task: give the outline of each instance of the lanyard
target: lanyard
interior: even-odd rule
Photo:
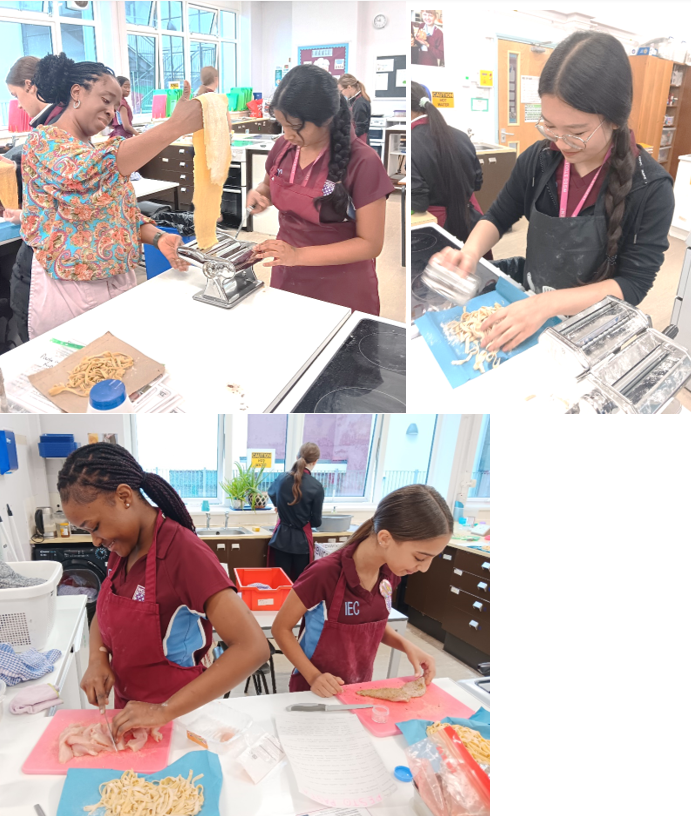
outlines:
[[[314,167],[329,148],[325,147],[314,162],[310,166],[305,178],[302,183],[303,188],[306,186],[311,176],[312,171]],[[300,155],[301,148],[298,146],[292,168],[290,179],[290,184],[294,183],[295,176]]]
[[[570,179],[570,163],[564,159],[565,164],[563,172],[563,177],[560,201],[560,217],[566,217]],[[570,217],[575,217],[579,214],[599,175],[604,165],[607,161],[611,153],[611,147],[607,153],[604,160],[587,189],[585,193]]]

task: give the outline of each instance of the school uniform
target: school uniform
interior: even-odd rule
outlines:
[[[302,499],[293,505],[293,490],[294,478],[292,473],[288,473],[273,482],[269,489],[268,493],[278,512],[278,520],[269,544],[268,565],[283,569],[294,583],[306,568],[314,559],[314,546],[312,528],[321,526],[322,520],[322,510],[324,498],[324,489],[322,484],[312,476],[310,470],[304,469],[301,485]]]
[[[348,99],[355,132],[357,137],[366,144],[369,144],[368,135],[370,127],[371,111],[371,103],[363,97],[360,91],[356,95]]]
[[[434,25],[430,26],[425,25],[417,28],[423,30],[427,36],[426,44],[423,45],[416,39],[413,49],[413,63],[421,65],[438,66],[444,64],[444,51],[443,34],[441,30]]]
[[[270,179],[270,193],[272,202],[279,212],[279,231],[276,238],[296,247],[319,246],[342,242],[356,237],[355,211],[391,194],[394,187],[377,153],[357,138],[351,128],[351,156],[343,183],[351,199],[351,206],[346,218],[338,218],[323,202],[315,206],[315,199],[331,192],[333,185],[327,181],[330,147],[325,148],[315,161],[301,169],[299,161],[299,149],[282,136],[277,139],[266,161],[266,170]],[[271,270],[271,286],[318,300],[329,302],[377,316],[380,310],[375,259],[336,265],[318,266],[274,266]]]
[[[388,621],[392,595],[400,580],[386,565],[382,567],[372,590],[368,591],[361,585],[353,557],[358,544],[349,545],[311,564],[292,588],[307,610],[301,625],[299,643],[305,654],[318,670],[341,678],[347,684],[367,682],[372,679],[374,661]],[[291,692],[309,690],[310,686],[296,668],[290,678],[289,688]]]
[[[111,666],[115,676],[115,708],[122,708],[130,700],[161,704],[205,671],[201,661],[212,645],[212,625],[206,616],[205,605],[209,598],[222,590],[236,588],[212,551],[195,533],[163,515],[159,509],[152,545],[146,555],[135,562],[130,571],[126,569],[127,559],[112,553],[108,562],[108,575],[101,588],[97,602],[97,620],[103,642],[111,655]]]

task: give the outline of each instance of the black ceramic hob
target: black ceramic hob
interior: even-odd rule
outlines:
[[[294,409],[293,413],[405,413],[406,351],[405,328],[370,319],[361,319],[356,326]]]

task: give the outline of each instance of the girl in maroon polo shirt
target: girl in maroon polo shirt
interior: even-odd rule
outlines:
[[[371,680],[377,649],[381,643],[404,652],[418,674],[423,673],[428,686],[435,676],[434,658],[398,634],[388,624],[392,595],[402,576],[429,569],[433,559],[441,554],[451,538],[453,520],[446,502],[435,489],[424,485],[409,485],[387,495],[378,505],[373,518],[362,524],[343,548],[311,564],[294,585],[275,621],[272,632],[282,651],[295,667],[290,680],[290,691],[312,691],[323,698],[339,694],[342,686]],[[302,618],[299,641],[291,631]]]
[[[85,446],[70,454],[59,474],[58,486],[65,515],[72,523],[91,532],[94,545],[109,550],[108,575],[99,592],[96,614],[90,628],[90,662],[81,684],[91,704],[104,708],[112,687],[115,693],[115,707],[123,710],[111,721],[115,738],[131,728],[160,726],[223,695],[250,675],[270,657],[267,641],[251,612],[236,595],[233,584],[208,546],[198,538],[191,518],[180,496],[160,475],[145,472],[131,454],[120,446],[100,443]],[[210,648],[213,628],[229,647],[207,671],[201,661]],[[142,491],[156,504],[150,505]]]

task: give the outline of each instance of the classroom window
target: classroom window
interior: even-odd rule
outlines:
[[[221,37],[225,38],[234,39],[236,38],[236,14],[233,12],[222,10],[220,13],[221,17]]]
[[[95,29],[91,27],[67,24],[61,24],[62,49],[68,57],[76,61],[96,61],[96,46]]]
[[[71,8],[69,4],[65,2],[61,2],[58,4],[59,10],[59,15],[62,17],[67,17],[79,19],[93,21],[94,17],[93,8],[93,3],[89,2],[87,6],[83,9],[79,8]]]
[[[201,84],[201,68],[207,66],[212,66],[216,67],[216,53],[217,47],[215,43],[206,42],[192,41],[190,45],[191,77],[191,83],[192,93],[194,94]]]
[[[220,92],[226,92],[237,85],[237,48],[236,43],[226,42],[221,42],[219,88]]]
[[[190,5],[188,11],[189,31],[194,34],[217,35],[217,12],[211,9],[198,7]]]
[[[9,105],[13,98],[10,93],[4,80],[13,64],[21,57],[32,55],[44,55],[53,52],[51,26],[25,24],[16,22],[0,21],[0,40],[3,44],[0,54],[0,76],[3,80],[0,84],[0,128],[6,128],[8,124]]]
[[[476,483],[474,487],[471,487],[468,493],[468,498],[490,498],[490,416],[486,414],[483,418],[483,422],[474,462],[472,476]]]
[[[239,474],[237,462],[244,468],[251,464],[251,450],[271,451],[273,455],[272,467],[265,470],[261,486],[262,490],[267,491],[271,484],[292,466],[292,462],[288,463],[286,459],[288,440],[288,415],[277,414],[237,415],[232,416],[230,423],[232,439],[230,453],[233,463],[226,463],[226,471],[231,477]]]
[[[183,17],[182,2],[160,2],[161,27],[163,31],[172,31],[183,32]]]
[[[131,98],[133,113],[151,113],[153,93],[156,87],[156,51],[157,39],[152,36],[136,35],[128,34],[128,41],[129,77],[131,81],[132,92]]]
[[[392,414],[389,418],[389,424],[381,478],[381,497],[401,487],[411,484],[427,484],[432,449],[437,421],[436,415],[428,414]]]
[[[152,27],[156,27],[156,8],[157,4],[154,2],[141,2],[137,0],[136,2],[125,2],[125,8],[126,22],[129,24]]]
[[[52,2],[0,2],[0,8],[4,8],[35,13],[39,13],[52,14]]]
[[[186,501],[210,500],[219,501],[225,498],[218,483],[222,479],[223,457],[223,424],[215,414],[207,417],[175,415],[153,415],[144,414],[136,416],[136,448],[135,455],[143,468],[148,472],[157,473],[167,480]]]
[[[184,64],[184,43],[182,37],[165,35],[161,37],[163,57],[163,86],[168,87],[169,82],[176,81],[183,82],[185,77]]]

